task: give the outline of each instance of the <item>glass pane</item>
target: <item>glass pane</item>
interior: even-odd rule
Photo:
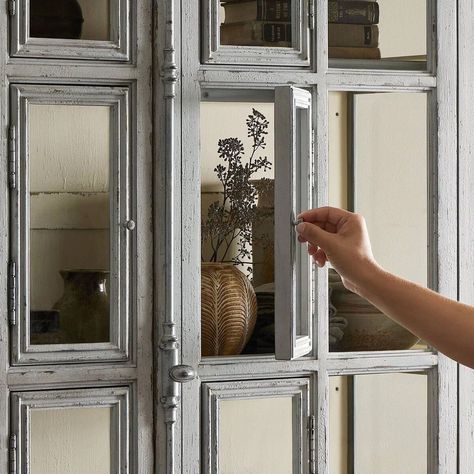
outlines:
[[[361,375],[330,377],[330,406],[329,447],[330,451],[329,468],[330,474],[367,474],[371,473],[384,474],[420,474],[427,473],[428,443],[428,379],[426,374],[420,373],[399,374]]]
[[[291,0],[280,0],[269,2],[262,0],[253,1],[226,0],[221,2],[220,15],[220,41],[222,45],[247,46],[288,47],[292,47],[292,29],[291,18],[294,13]]]
[[[202,352],[203,356],[248,354],[274,353],[274,121],[274,102],[227,102],[201,102],[201,181],[202,257]]]
[[[109,342],[109,236],[109,166],[110,110],[109,106],[30,105],[28,126],[30,223],[30,322],[31,344]]]
[[[101,40],[105,41],[110,39],[110,4],[109,0],[30,0],[30,36],[36,38],[82,39],[85,40]]]
[[[387,270],[420,284],[426,286],[428,281],[428,191],[427,187],[428,151],[427,93],[356,93],[334,92],[329,94],[329,205],[350,209],[360,213],[366,218],[375,259]],[[330,273],[331,308],[330,315],[331,349],[344,351],[367,350],[390,350],[409,349],[416,344],[417,338],[393,322],[370,304],[344,288],[337,273],[333,269]]]
[[[94,408],[42,409],[31,409],[30,414],[30,464],[31,474],[81,474],[85,473],[104,474],[112,473],[111,464],[112,447],[111,424],[112,409],[108,407],[104,408]]]
[[[377,59],[426,63],[427,55],[427,11],[430,0],[386,0],[355,2],[351,1],[337,2],[329,0],[329,58],[348,59],[354,60],[350,67],[357,67],[357,60],[372,60]]]
[[[219,467],[219,472],[223,474],[239,473],[256,474],[266,473],[279,474],[287,474],[293,472],[293,397],[279,397],[257,399],[225,400],[220,402],[218,427],[219,437],[218,451]]]

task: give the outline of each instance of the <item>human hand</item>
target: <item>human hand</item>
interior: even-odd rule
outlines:
[[[333,207],[322,207],[303,212],[297,216],[305,221],[297,225],[298,239],[301,243],[308,242],[308,251],[318,266],[323,267],[328,260],[341,277],[345,287],[354,292],[359,293],[359,288],[367,274],[374,269],[377,265],[372,252],[365,220],[361,215]]]

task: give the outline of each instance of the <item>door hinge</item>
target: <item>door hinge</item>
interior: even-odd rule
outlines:
[[[8,293],[9,317],[9,321],[12,326],[16,325],[16,289],[17,283],[16,285],[17,275],[16,262],[11,261],[9,265],[9,274]]]
[[[16,0],[8,0],[8,12],[10,16],[15,16],[16,12]]]
[[[17,438],[16,434],[12,434],[10,437],[9,442],[9,473],[12,474],[16,474],[17,472]]]
[[[309,474],[316,474],[316,423],[315,416],[309,416],[308,422],[309,442]]]
[[[11,189],[16,189],[17,181],[17,147],[16,130],[16,126],[10,126],[9,131],[9,149],[8,147],[9,153],[9,171],[8,169],[9,177],[9,185]]]
[[[315,28],[315,0],[308,0],[308,21],[310,30],[314,30]]]

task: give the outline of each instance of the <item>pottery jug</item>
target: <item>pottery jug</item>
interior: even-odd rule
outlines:
[[[59,312],[60,329],[65,334],[66,343],[96,343],[109,341],[109,319],[110,309],[107,283],[109,272],[101,270],[60,270],[64,283],[64,293],[54,306]]]

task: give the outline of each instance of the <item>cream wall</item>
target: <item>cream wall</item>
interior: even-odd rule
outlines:
[[[111,408],[99,408],[47,409],[31,409],[30,424],[30,444],[31,448],[30,463],[30,474],[116,474],[111,472]]]
[[[81,6],[84,20],[81,38],[88,40],[109,40],[109,2],[112,0],[78,0]]]
[[[293,432],[292,428],[293,412],[293,397],[288,397],[230,400],[221,401],[218,425],[220,443],[218,447],[219,467],[219,474],[288,474],[292,472],[292,464]]]
[[[427,3],[435,0],[378,0],[380,13],[379,32],[379,43],[382,58],[394,57],[426,55],[426,19]]]
[[[109,106],[85,106],[31,105],[29,109],[29,134],[28,149],[30,168],[30,228],[31,274],[30,305],[33,310],[49,310],[62,294],[63,285],[59,269],[109,269],[109,198],[110,110]]]
[[[395,94],[363,94],[356,97],[355,123],[356,190],[357,208],[366,218],[375,255],[386,268],[426,285],[427,274],[427,156],[427,103],[425,94]],[[355,435],[355,473],[397,474],[403,472],[416,474],[426,472],[426,430],[427,422],[426,377],[395,374],[371,376],[359,376],[354,387]],[[347,207],[347,122],[347,93],[334,92],[329,94],[329,205]],[[332,377],[330,386],[330,474],[347,474],[347,408],[348,398],[346,377]]]

